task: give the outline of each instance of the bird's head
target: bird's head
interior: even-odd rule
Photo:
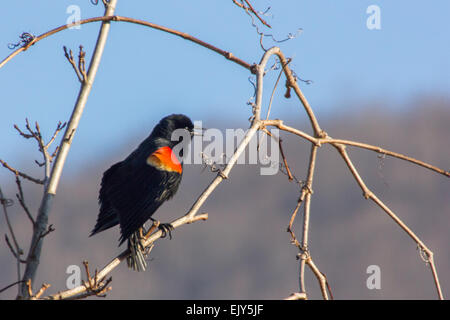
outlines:
[[[172,114],[161,119],[157,126],[155,127],[154,132],[157,133],[162,137],[166,138],[170,140],[172,133],[176,130],[186,130],[192,135],[194,130],[194,126],[190,118],[182,114]]]
[[[152,133],[153,138],[157,139],[159,144],[164,144],[172,147],[177,144],[183,139],[188,136],[190,138],[194,135],[194,126],[190,118],[182,114],[172,114],[161,119],[159,123],[155,127]],[[185,142],[189,143],[191,140]]]

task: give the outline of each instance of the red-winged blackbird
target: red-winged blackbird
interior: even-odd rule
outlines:
[[[141,271],[145,270],[146,264],[140,243],[144,223],[150,219],[154,221],[151,217],[163,202],[173,197],[179,186],[182,176],[183,164],[177,158],[172,149],[181,141],[172,141],[171,136],[175,129],[184,129],[188,131],[189,141],[182,142],[185,146],[189,143],[193,134],[193,124],[187,116],[179,114],[174,114],[163,118],[148,137],[124,160],[115,164],[105,171],[102,179],[99,197],[100,210],[95,227],[90,236],[119,224],[120,224],[121,235],[119,245],[128,239],[128,246],[131,252],[128,261],[128,266],[135,270]],[[160,224],[164,235],[173,228],[170,224]],[[184,156],[181,151],[179,156]]]

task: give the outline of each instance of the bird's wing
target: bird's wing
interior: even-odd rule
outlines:
[[[162,203],[173,196],[177,189],[181,179],[181,174],[171,171],[160,170],[151,165],[146,162],[140,161],[130,161],[123,164],[114,172],[105,188],[108,200],[118,213],[121,231],[120,243],[127,239],[133,233],[139,229],[152,215],[159,207]]]
[[[119,168],[120,168],[123,162],[118,162],[105,171],[102,178],[101,186],[98,199],[100,205],[100,209],[96,224],[90,235],[91,236],[99,232],[103,231],[116,225],[119,223],[119,220],[117,212],[111,204],[108,198],[108,194],[110,193],[111,181]]]

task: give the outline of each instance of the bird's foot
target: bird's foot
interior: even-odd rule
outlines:
[[[162,232],[161,238],[165,238],[169,233],[169,239],[172,239],[171,231],[175,229],[174,228],[172,224],[168,223],[161,223],[160,221],[152,219],[153,223],[153,224],[149,231],[151,230],[152,231],[156,228],[157,228],[162,231]]]
[[[153,225],[149,228],[149,230],[145,232],[145,236],[144,234],[142,234],[142,238],[144,241],[148,240],[148,239],[151,235],[157,228],[159,224],[159,221],[158,223],[154,223],[157,221],[153,221]]]
[[[161,238],[165,238],[169,233],[169,239],[171,240],[172,238],[171,231],[175,229],[174,228],[172,224],[168,223],[160,223],[158,227],[162,232]]]
[[[169,233],[169,239],[172,239],[171,231],[175,229],[174,228],[171,223],[161,223],[160,221],[152,219],[153,223],[153,224],[143,237],[143,239],[147,240],[153,233],[156,229],[158,229],[162,231],[162,233],[161,238],[165,238]]]

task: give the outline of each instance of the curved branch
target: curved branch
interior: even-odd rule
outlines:
[[[52,35],[71,27],[94,22],[108,22],[113,21],[122,22],[126,22],[145,26],[175,35],[198,44],[223,56],[227,59],[240,65],[254,73],[252,65],[236,57],[230,52],[225,51],[186,33],[175,30],[149,22],[142,20],[120,16],[115,15],[111,16],[103,16],[84,19],[73,23],[60,26],[38,36],[33,39],[25,45],[17,49],[7,57],[0,63],[0,69],[9,61],[21,52],[26,51],[29,47],[42,40]]]

